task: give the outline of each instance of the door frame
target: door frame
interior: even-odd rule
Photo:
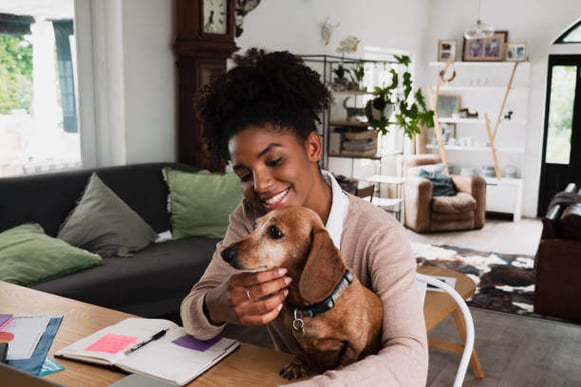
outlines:
[[[537,215],[541,217],[545,215],[549,203],[552,197],[557,193],[563,190],[569,182],[575,182],[579,187],[581,184],[581,173],[575,176],[574,171],[581,171],[581,54],[550,54],[548,60],[544,123],[543,126],[543,142],[541,158],[541,169],[538,196]],[[577,78],[573,109],[571,141],[570,160],[569,165],[546,163],[546,157],[547,139],[549,119],[549,109],[551,100],[552,68],[559,65],[577,65]],[[559,172],[559,176],[554,175]]]

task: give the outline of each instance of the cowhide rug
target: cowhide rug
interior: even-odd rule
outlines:
[[[412,250],[419,266],[432,265],[462,272],[472,279],[477,285],[476,293],[467,301],[468,305],[497,311],[526,315],[533,313],[535,276],[534,267],[534,257],[524,255],[502,254],[491,252],[482,252],[470,249],[450,246],[436,246],[419,243],[412,243]]]

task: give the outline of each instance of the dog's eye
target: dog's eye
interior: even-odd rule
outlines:
[[[268,228],[267,232],[268,236],[272,239],[279,239],[283,238],[284,235],[281,230],[277,227],[273,225],[272,225]]]

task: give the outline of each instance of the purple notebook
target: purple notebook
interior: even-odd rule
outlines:
[[[11,314],[0,314],[0,331],[1,331],[7,327],[13,319],[13,315]]]

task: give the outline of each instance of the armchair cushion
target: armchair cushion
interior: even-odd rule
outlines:
[[[432,210],[436,213],[440,213],[457,214],[474,211],[477,205],[476,200],[471,195],[462,192],[458,192],[455,196],[439,196],[433,197],[431,206]]]
[[[452,181],[450,177],[441,173],[434,172],[430,172],[426,170],[422,169],[419,174],[419,176],[429,179],[431,181],[433,188],[433,197],[446,196],[455,196],[457,192]]]

